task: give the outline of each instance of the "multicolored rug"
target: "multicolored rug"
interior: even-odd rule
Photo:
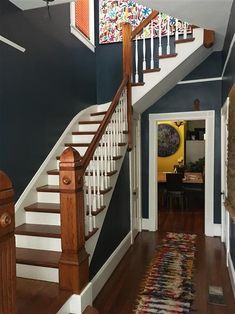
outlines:
[[[189,313],[194,296],[193,279],[193,266],[196,248],[195,245],[196,239],[196,235],[180,233],[167,233],[161,244],[157,249],[156,254],[151,263],[141,286],[141,290],[138,296],[136,305],[134,311],[135,314],[144,314],[151,313],[170,314]]]

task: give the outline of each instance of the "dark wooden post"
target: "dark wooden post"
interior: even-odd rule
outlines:
[[[14,234],[15,226],[15,218],[13,198],[14,194],[12,187],[12,183],[8,177],[4,172],[0,171],[0,314],[16,314],[16,266],[15,243],[15,238]]]
[[[130,24],[128,23],[124,23],[123,26],[122,30],[123,38],[123,76],[128,76],[127,91],[127,109],[128,129],[128,150],[130,151],[132,148],[132,123],[133,115],[132,102],[131,83],[132,63],[132,41],[131,37],[132,29]]]
[[[62,252],[59,264],[59,280],[60,288],[71,291],[74,293],[79,294],[88,282],[89,268],[88,257],[89,257],[85,249],[85,218],[84,203],[83,180],[83,174],[81,164],[81,157],[77,151],[71,147],[70,147],[64,151],[60,158],[60,196],[61,218],[61,232]]]

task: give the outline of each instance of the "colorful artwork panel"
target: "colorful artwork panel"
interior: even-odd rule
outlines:
[[[168,124],[158,124],[158,156],[161,157],[167,157],[172,155],[175,154],[179,147],[180,143],[180,138],[179,134],[176,129],[172,126]]]
[[[152,13],[152,9],[148,8],[133,1],[129,0],[100,0],[99,33],[99,41],[101,44],[108,43],[118,42],[122,41],[122,22],[128,22],[132,25],[133,29],[141,23],[148,15]],[[167,36],[167,32],[168,14],[160,13],[153,22],[153,36],[156,37],[159,35],[159,25],[161,19],[161,36]],[[174,17],[170,17],[170,35],[174,35],[176,28],[176,20]],[[177,26],[179,34],[183,34],[184,30],[185,23],[178,20]],[[151,36],[151,28],[149,24],[144,30],[146,39]],[[187,25],[187,32],[190,34],[192,30],[190,25]]]

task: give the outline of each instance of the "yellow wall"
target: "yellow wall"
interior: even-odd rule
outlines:
[[[178,159],[182,157],[184,160],[184,151],[185,131],[185,125],[181,125],[180,127],[177,127],[174,122],[170,121],[163,121],[157,124],[162,124],[162,123],[171,125],[172,126],[177,130],[180,136],[180,144],[178,149],[175,154],[172,155],[168,157],[159,157],[157,158],[158,166],[158,172],[169,172],[173,171],[174,167],[174,165],[177,165],[178,163]]]

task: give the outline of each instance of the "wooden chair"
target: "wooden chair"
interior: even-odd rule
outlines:
[[[167,173],[166,176],[166,186],[167,192],[166,196],[167,200],[167,208],[172,209],[173,209],[173,202],[177,201],[179,203],[180,207],[182,210],[186,208],[187,208],[187,199],[185,195],[183,183],[183,174],[181,173]]]

